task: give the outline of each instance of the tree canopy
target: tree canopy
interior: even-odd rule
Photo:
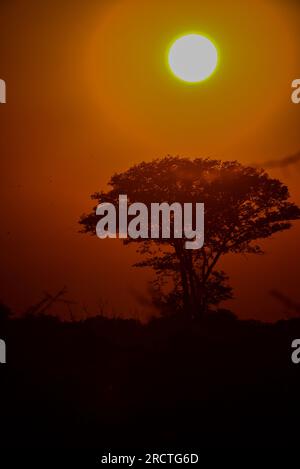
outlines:
[[[232,297],[232,291],[225,273],[216,268],[220,257],[229,253],[248,253],[263,254],[259,241],[281,231],[289,229],[292,221],[300,218],[300,209],[289,200],[290,196],[287,186],[277,179],[272,178],[262,169],[245,166],[236,161],[223,161],[205,158],[187,159],[189,158],[168,156],[164,158],[138,164],[121,173],[113,175],[109,183],[110,190],[94,193],[91,198],[99,203],[111,202],[117,205],[119,194],[127,194],[129,203],[141,202],[148,206],[154,202],[204,203],[205,223],[205,237],[203,249],[195,250],[184,250],[184,239],[125,239],[125,243],[137,243],[137,247],[143,258],[136,266],[153,268],[156,274],[156,280],[154,286],[155,299],[162,308],[184,311],[192,316],[204,314],[211,305],[217,305],[221,301]],[[81,217],[82,232],[94,234],[98,218],[95,212],[96,206],[92,212]]]

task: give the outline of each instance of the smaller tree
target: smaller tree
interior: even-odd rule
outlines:
[[[150,209],[150,204],[154,202],[204,203],[205,211],[205,239],[203,248],[198,250],[188,250],[184,248],[185,239],[125,239],[125,243],[137,243],[138,249],[145,259],[135,265],[139,267],[151,267],[156,272],[155,293],[156,301],[165,306],[172,304],[173,310],[183,310],[193,316],[205,313],[210,305],[216,305],[221,301],[232,297],[232,291],[225,273],[215,268],[222,255],[242,253],[263,254],[258,240],[270,237],[275,233],[289,229],[292,221],[300,218],[300,209],[293,203],[288,200],[290,196],[287,187],[279,180],[269,177],[264,170],[241,165],[236,161],[224,161],[199,158],[192,160],[185,158],[168,156],[164,158],[138,164],[124,172],[113,176],[109,183],[111,190],[94,194],[91,198],[99,202],[112,202],[117,207],[119,194],[126,194],[129,203],[142,202]],[[94,212],[81,216],[82,232],[94,234],[98,218]],[[173,286],[166,294],[162,289],[166,283]]]
[[[5,303],[0,302],[0,323],[8,321],[10,318],[11,320],[12,314],[10,308],[4,304]]]

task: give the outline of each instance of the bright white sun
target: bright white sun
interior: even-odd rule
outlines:
[[[187,82],[194,83],[202,81],[209,77],[214,71],[217,65],[218,59],[217,49],[213,43],[206,37],[196,34],[190,34],[181,37],[174,42],[169,51],[168,61],[172,72],[179,78]]]

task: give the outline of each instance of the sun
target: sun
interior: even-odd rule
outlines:
[[[197,34],[189,34],[181,37],[174,42],[170,48],[168,56],[168,62],[171,69],[175,76],[186,82],[193,83],[201,82],[209,77],[215,71],[218,61],[218,55],[216,47],[207,37]]]

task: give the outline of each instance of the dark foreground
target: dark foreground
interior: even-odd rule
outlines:
[[[111,320],[99,317],[79,323],[62,323],[50,317],[2,320],[0,324],[0,337],[7,342],[7,363],[0,365],[0,390],[1,448],[115,448],[168,448],[297,447],[300,412],[300,366],[291,362],[291,341],[300,337],[300,319],[271,324],[237,320],[229,315],[218,314],[203,321],[191,322],[176,318],[156,320],[145,326],[133,321]]]

